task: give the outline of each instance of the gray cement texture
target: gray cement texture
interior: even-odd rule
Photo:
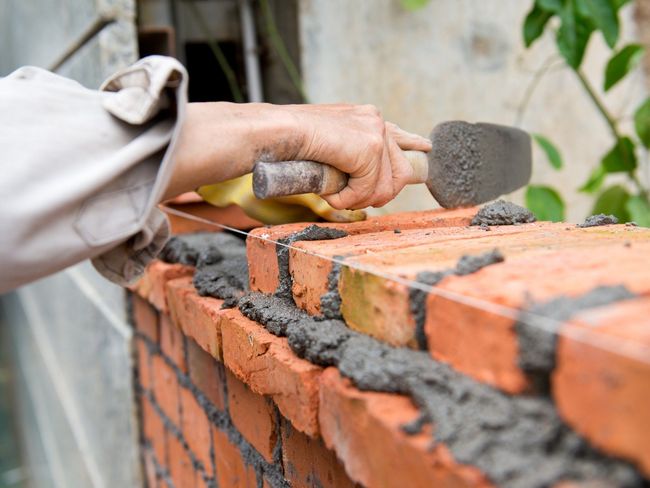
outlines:
[[[513,203],[502,200],[498,200],[482,207],[474,217],[471,222],[471,226],[479,226],[483,227],[492,225],[512,225],[535,222],[536,220],[534,214],[527,209]]]

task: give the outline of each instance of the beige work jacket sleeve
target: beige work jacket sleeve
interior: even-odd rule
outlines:
[[[187,102],[187,74],[182,65],[172,58],[153,56],[144,59],[112,76],[99,91],[87,89],[75,82],[37,68],[25,67],[0,80],[0,293],[47,275],[89,258],[99,272],[114,282],[125,285],[135,280],[161,249],[169,235],[169,226],[166,218],[156,207],[167,186],[172,171],[174,147],[180,131]]]

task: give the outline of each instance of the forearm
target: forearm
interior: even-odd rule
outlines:
[[[200,186],[237,177],[252,171],[254,163],[260,159],[279,160],[292,158],[304,144],[303,138],[297,119],[289,106],[281,106],[266,104],[238,104],[223,102],[193,103],[188,105],[185,122],[175,152],[175,168],[164,198],[168,199],[184,192],[193,190]]]

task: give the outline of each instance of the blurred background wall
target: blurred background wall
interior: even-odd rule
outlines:
[[[372,103],[378,106],[386,118],[410,130],[426,135],[435,124],[450,118],[511,124],[549,136],[562,151],[566,167],[560,172],[552,170],[536,147],[533,182],[558,187],[567,203],[569,220],[580,221],[590,212],[590,199],[575,191],[612,143],[607,128],[572,73],[559,62],[551,33],[525,51],[520,28],[531,0],[430,0],[424,8],[410,12],[397,0],[0,0],[0,77],[25,64],[45,67],[95,88],[113,71],[146,54],[176,55],[190,70],[190,100],[238,100],[214,52],[221,52],[245,101],[259,95],[273,103],[312,102]],[[18,401],[17,427],[22,439],[23,467],[13,479],[39,486],[137,486],[140,482],[131,378],[131,337],[122,290],[104,281],[86,263],[2,297],[2,332],[12,354],[14,394]],[[648,93],[642,70],[606,95],[605,100],[626,125],[631,124],[630,111]],[[623,9],[623,38],[650,43],[648,31],[642,29],[650,15],[648,2],[638,0]],[[410,187],[392,203],[373,212],[431,208],[435,203],[424,188]],[[602,68],[609,54],[599,34],[594,36],[583,69],[598,87],[602,85]],[[254,45],[245,43],[247,12],[252,16]],[[250,71],[250,60],[258,64],[259,77]],[[298,71],[298,83],[290,70],[292,62]],[[650,184],[646,159],[643,177]],[[510,198],[522,202],[520,192]],[[278,38],[286,50],[278,49]]]

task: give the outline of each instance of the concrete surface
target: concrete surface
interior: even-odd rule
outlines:
[[[562,151],[566,165],[562,172],[554,172],[536,147],[532,181],[537,184],[550,184],[560,189],[569,209],[568,218],[573,221],[582,221],[590,209],[592,198],[574,192],[613,143],[606,126],[573,74],[566,68],[555,69],[543,77],[519,123],[517,111],[536,72],[556,51],[552,34],[548,33],[528,51],[523,48],[521,25],[531,2],[518,0],[431,0],[424,9],[408,12],[396,0],[300,0],[300,34],[302,49],[302,66],[308,95],[312,102],[372,103],[380,107],[385,118],[425,136],[437,122],[456,119],[518,125],[527,130],[547,135]],[[646,95],[642,73],[638,72],[607,95],[606,100],[615,115],[629,114]],[[434,202],[424,186],[406,188],[398,199],[375,213],[431,208]],[[584,69],[597,86],[602,86],[602,72],[609,53],[599,33],[592,39]],[[623,10],[623,33],[626,40],[635,39],[632,4]],[[516,202],[522,202],[523,190],[512,195]]]

